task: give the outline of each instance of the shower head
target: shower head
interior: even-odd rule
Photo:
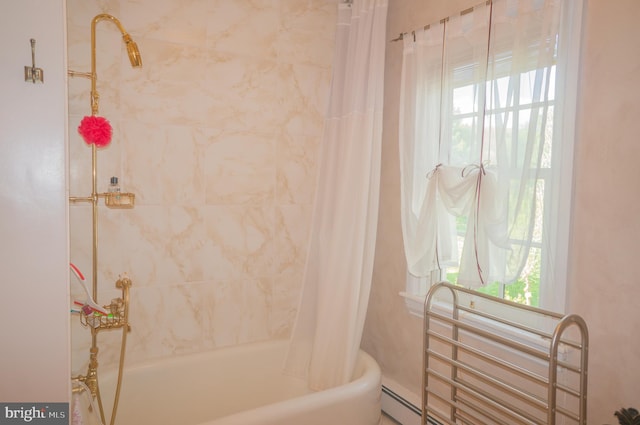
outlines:
[[[91,107],[92,115],[97,115],[99,107],[99,96],[96,89],[97,76],[96,75],[96,27],[97,23],[103,20],[108,20],[115,24],[121,32],[132,67],[137,68],[142,66],[142,59],[137,45],[126,31],[118,19],[111,15],[103,13],[95,16],[92,20],[91,25],[91,71],[88,75],[91,79]]]
[[[126,31],[118,19],[111,15],[107,14],[98,14],[92,21],[92,49],[95,49],[95,27],[98,22],[102,20],[108,20],[115,24],[121,32],[127,51],[131,65],[135,68],[142,66],[142,59],[137,45]]]
[[[127,50],[128,56],[132,67],[136,68],[142,66],[142,61],[140,53],[137,44],[133,41],[129,35],[125,33],[123,37]]]

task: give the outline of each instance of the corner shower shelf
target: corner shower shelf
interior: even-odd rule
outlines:
[[[130,209],[134,207],[135,203],[135,193],[105,192],[107,193],[101,193],[90,196],[86,197],[69,197],[70,202],[74,203],[79,202],[87,202],[91,203],[94,199],[93,196],[97,198],[105,198],[105,204],[108,208],[123,209]]]
[[[110,208],[123,209],[129,209],[134,207],[135,201],[135,194],[131,193],[110,192],[104,194],[105,200],[105,205]]]

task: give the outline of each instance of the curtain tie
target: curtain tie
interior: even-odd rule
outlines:
[[[473,172],[473,171],[478,170],[482,175],[486,175],[486,169],[485,169],[489,164],[488,160],[483,162],[478,163],[480,164],[470,164],[464,167],[461,172],[461,175],[463,178],[467,176]]]
[[[439,163],[430,171],[426,174],[426,177],[428,180],[431,179],[443,164],[441,163]]]

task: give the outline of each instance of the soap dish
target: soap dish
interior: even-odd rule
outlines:
[[[131,193],[110,192],[105,194],[105,205],[110,208],[118,208],[122,209],[129,208],[133,208],[135,203],[135,194]]]

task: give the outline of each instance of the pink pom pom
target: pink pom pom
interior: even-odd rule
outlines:
[[[78,129],[79,134],[81,135],[87,144],[94,144],[98,147],[105,147],[110,143],[112,135],[112,128],[108,120],[103,117],[91,115],[93,116],[85,116],[82,120]]]

